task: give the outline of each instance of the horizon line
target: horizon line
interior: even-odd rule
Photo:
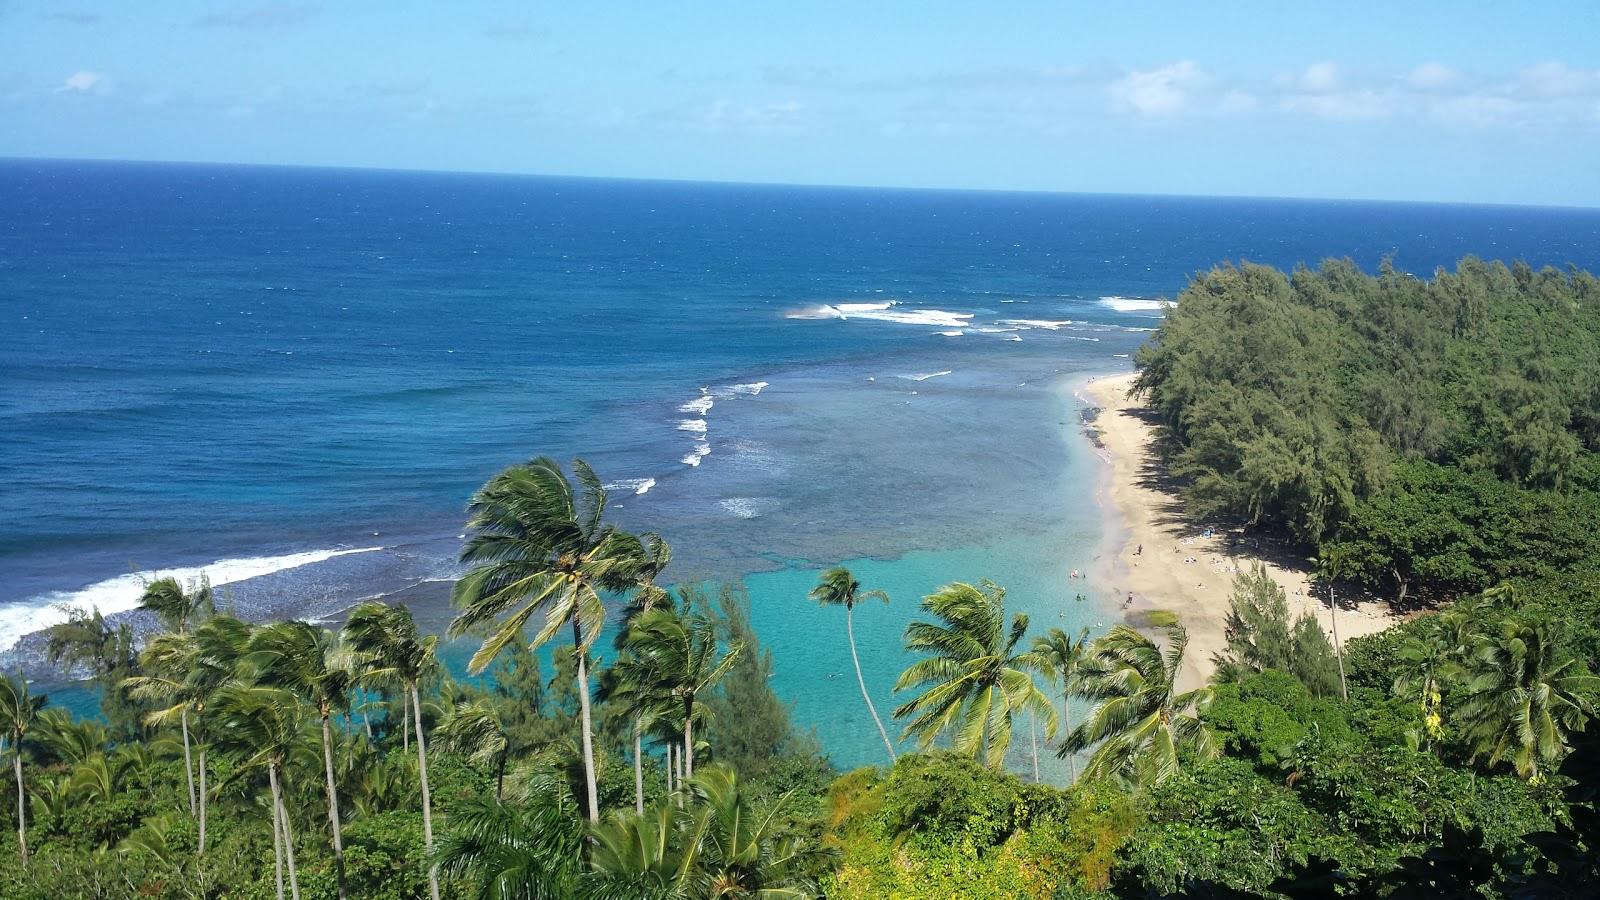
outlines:
[[[922,185],[883,185],[824,182],[741,180],[720,180],[682,177],[580,174],[490,169],[441,169],[362,165],[125,158],[119,157],[0,156],[0,163],[93,163],[162,166],[204,166],[242,168],[315,170],[319,171],[585,180],[739,187],[795,188],[901,192],[997,194],[1048,196],[1111,197],[1156,199],[1235,200],[1323,203],[1359,203],[1385,205],[1491,208],[1589,212],[1600,211],[1600,205],[1495,202],[1487,201],[1406,199],[1363,197],[1338,197],[1303,195],[1172,193],[1125,191],[932,186]]]

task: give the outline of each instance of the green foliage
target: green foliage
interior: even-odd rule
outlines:
[[[990,769],[965,756],[947,753],[908,754],[891,769],[884,787],[884,799],[878,814],[878,825],[884,833],[897,837],[909,837],[927,845],[960,844],[983,848],[1002,842],[1015,828],[1014,812],[1021,795],[1021,782],[1014,776]]]
[[[1235,577],[1226,624],[1227,646],[1225,652],[1215,657],[1220,681],[1236,680],[1248,673],[1275,669],[1292,674],[1319,696],[1332,696],[1340,690],[1334,649],[1318,624],[1311,616],[1303,614],[1291,624],[1288,617],[1287,597],[1282,587],[1272,579],[1264,564],[1258,563]]]
[[[1594,518],[1593,457],[1600,448],[1595,399],[1600,395],[1600,283],[1592,275],[1486,263],[1471,257],[1427,282],[1384,267],[1377,277],[1363,274],[1349,261],[1327,261],[1316,271],[1299,269],[1290,276],[1256,264],[1216,269],[1193,280],[1137,359],[1142,371],[1137,385],[1162,417],[1164,445],[1174,472],[1188,479],[1185,495],[1195,513],[1232,515],[1254,524],[1280,527],[1309,545],[1329,539],[1342,525],[1363,578],[1480,588],[1518,565],[1558,567],[1575,553],[1593,553],[1593,529],[1567,527]]]
[[[1237,683],[1219,685],[1203,719],[1212,727],[1228,754],[1250,761],[1265,771],[1276,770],[1291,756],[1296,745],[1315,728],[1328,741],[1353,749],[1358,742],[1356,733],[1346,718],[1344,710],[1336,701],[1313,696],[1302,682],[1287,673],[1269,670],[1246,678]]]
[[[953,749],[999,768],[1010,743],[1014,716],[1025,712],[1041,718],[1050,737],[1057,729],[1057,714],[1051,701],[1038,688],[1033,676],[1048,671],[1044,659],[1022,648],[1030,618],[1019,613],[1006,620],[1003,587],[987,581],[976,586],[957,581],[922,599],[922,609],[937,621],[912,621],[906,628],[906,649],[925,655],[905,670],[896,682],[895,691],[920,690],[919,694],[894,710],[895,719],[908,719],[903,736],[916,738],[924,751],[941,735],[948,735]]]

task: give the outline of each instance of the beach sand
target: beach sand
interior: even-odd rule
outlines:
[[[1106,471],[1101,497],[1108,516],[1105,542],[1093,578],[1106,587],[1125,617],[1160,608],[1178,614],[1190,638],[1179,686],[1184,690],[1202,685],[1215,668],[1211,656],[1225,647],[1225,623],[1234,574],[1260,560],[1287,594],[1291,620],[1308,611],[1332,638],[1326,589],[1311,597],[1310,563],[1217,524],[1214,528],[1188,517],[1152,452],[1153,416],[1128,394],[1135,374],[1091,378],[1076,388],[1089,403],[1102,409],[1095,421]],[[1386,602],[1354,596],[1339,598],[1338,629],[1342,641],[1383,630],[1399,620]]]

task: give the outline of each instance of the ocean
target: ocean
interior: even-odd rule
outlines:
[[[1334,256],[1426,274],[1467,254],[1600,269],[1600,211],[1347,202],[850,189],[343,170],[0,160],[0,651],[63,616],[62,603],[126,611],[149,573],[208,574],[238,614],[332,621],[358,598],[389,595],[412,603],[425,624],[443,625],[468,494],[502,466],[537,455],[586,458],[610,484],[620,525],[663,533],[675,550],[672,580],[745,580],[760,636],[776,657],[775,687],[841,766],[880,761],[881,747],[856,690],[840,614],[806,601],[818,568],[846,560],[893,602],[857,612],[862,661],[880,711],[893,707],[902,631],[922,595],[949,581],[994,578],[1039,627],[1105,628],[1114,616],[1106,588],[1067,577],[1092,568],[1104,525],[1095,497],[1100,464],[1076,424],[1080,409],[1064,383],[1121,370],[1189,276],[1228,259],[1292,266]]]

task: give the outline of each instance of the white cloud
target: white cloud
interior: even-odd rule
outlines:
[[[1108,87],[1115,106],[1142,116],[1154,117],[1167,116],[1182,112],[1189,106],[1192,95],[1210,84],[1210,79],[1195,62],[1186,60],[1153,69],[1132,71]]]
[[[1297,86],[1303,91],[1311,93],[1332,93],[1341,87],[1341,75],[1339,67],[1334,62],[1324,61],[1309,65],[1298,77]]]
[[[1600,70],[1575,68],[1560,62],[1551,61],[1538,64],[1522,70],[1515,80],[1514,87],[1533,96],[1548,98],[1583,96],[1600,93]]]
[[[1416,67],[1405,77],[1406,84],[1415,90],[1430,91],[1446,88],[1460,81],[1462,75],[1454,69],[1438,62],[1427,62]]]
[[[1280,107],[1285,111],[1340,121],[1369,120],[1385,117],[1393,112],[1394,99],[1391,93],[1375,90],[1354,90],[1324,93],[1291,94],[1281,98]]]
[[[1522,104],[1503,96],[1468,94],[1459,96],[1436,98],[1427,105],[1427,112],[1431,117],[1447,124],[1480,127],[1501,123],[1516,116],[1522,110]]]
[[[101,73],[84,70],[80,70],[69,76],[61,85],[56,88],[56,93],[104,93],[109,87],[109,83]]]

